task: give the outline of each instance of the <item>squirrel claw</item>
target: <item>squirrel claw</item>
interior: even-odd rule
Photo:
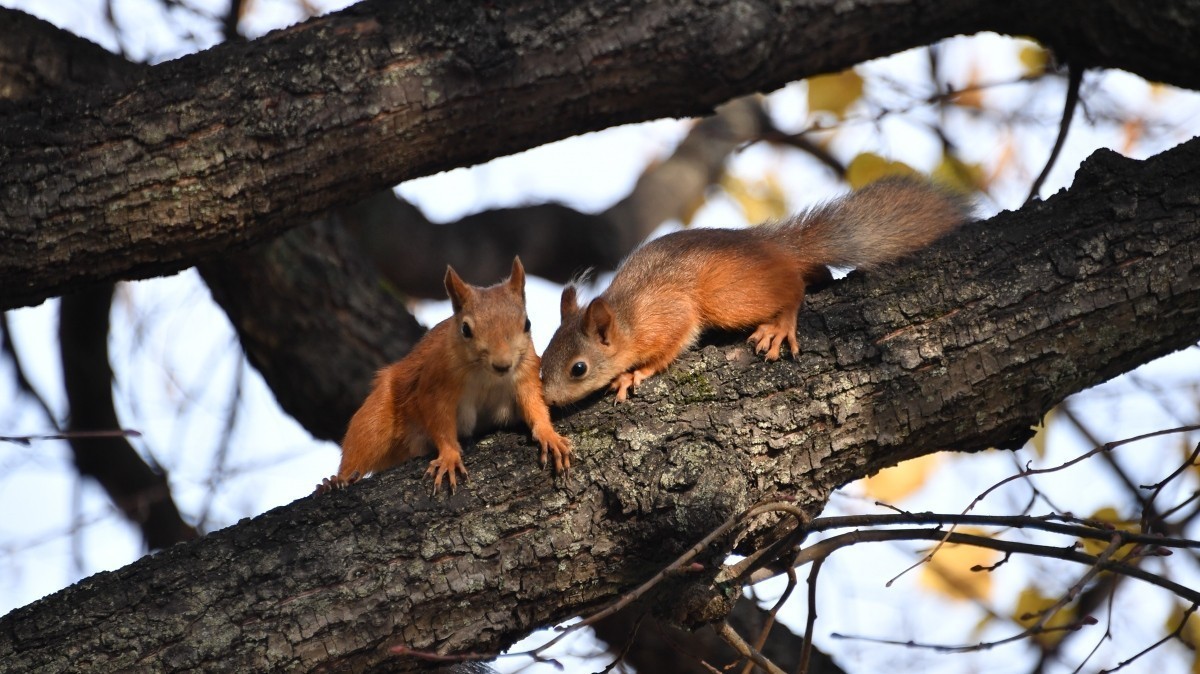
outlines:
[[[570,441],[551,430],[551,434],[537,438],[541,447],[540,460],[543,468],[549,468],[549,454],[553,454],[554,471],[558,474],[568,475],[570,467],[570,458],[572,447]]]
[[[775,361],[781,358],[781,348],[786,342],[794,359],[798,354],[799,350],[794,327],[785,325],[767,324],[761,324],[747,340],[758,354],[763,356],[768,361]]]
[[[456,453],[446,456],[440,455],[431,461],[426,473],[426,477],[433,477],[433,485],[431,497],[437,495],[441,486],[443,477],[448,477],[451,497],[455,494],[457,485],[457,472],[461,472],[465,482],[468,478],[468,473],[461,460],[461,454]]]
[[[359,471],[355,471],[344,479],[336,475],[324,478],[316,487],[313,493],[314,496],[322,495],[337,490],[343,489],[357,482],[361,479],[362,475]]]
[[[615,403],[624,402],[627,398],[628,393],[638,386],[648,377],[654,374],[655,370],[646,368],[623,372],[615,378],[610,385],[610,390],[616,390],[616,398]]]
[[[627,401],[628,393],[634,385],[634,379],[631,373],[626,372],[615,378],[610,386],[610,390],[616,391],[614,403],[615,404]]]

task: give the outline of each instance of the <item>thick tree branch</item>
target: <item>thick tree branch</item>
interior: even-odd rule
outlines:
[[[603,212],[592,214],[554,203],[491,210],[469,215],[456,222],[439,225],[429,222],[418,209],[400,200],[389,190],[340,211],[340,216],[356,233],[382,273],[403,292],[420,297],[444,299],[443,280],[447,263],[454,266],[470,283],[491,284],[508,273],[513,255],[520,255],[528,272],[562,284],[586,269],[611,270],[658,226],[672,218],[683,218],[722,175],[729,155],[759,138],[770,123],[758,97],[744,97],[719,107],[716,114],[699,121],[669,157],[647,168],[627,196]]]
[[[776,3],[565,3],[537,0],[494,6],[467,1],[397,3],[367,0],[346,10],[246,43],[232,43],[153,67],[131,89],[53,96],[0,128],[0,308],[35,303],[80,282],[166,274],[236,244],[260,240],[403,180],[516,152],[545,142],[623,122],[706,113],[720,102],[956,34],[990,30],[1031,35],[1047,42],[1067,61],[1083,66],[1119,66],[1161,81],[1197,87],[1191,43],[1200,14],[1198,0],[1146,4],[1133,0],[996,3],[982,0],[947,3],[866,1],[848,4],[812,0],[781,8]]]
[[[1063,397],[1200,339],[1200,219],[1200,140],[1141,163],[1102,151],[1085,163],[1070,191],[961,231],[917,260],[873,275],[856,274],[815,295],[799,320],[803,353],[798,360],[763,364],[741,342],[745,335],[718,337],[645,383],[631,404],[585,406],[557,422],[578,448],[574,482],[556,485],[536,467],[536,451],[522,435],[500,434],[483,439],[466,456],[473,482],[451,499],[429,500],[419,464],[406,465],[326,498],[306,499],[113,572],[97,576],[0,619],[0,659],[19,669],[37,669],[82,658],[98,668],[227,666],[248,669],[341,667],[377,671],[417,668],[418,663],[390,658],[385,647],[401,643],[419,650],[486,651],[502,647],[532,629],[587,611],[636,585],[725,519],[771,491],[792,493],[814,511],[837,486],[905,458],[949,447],[964,451],[1019,445],[1042,414]],[[683,586],[702,588],[708,576],[701,573]],[[118,643],[108,637],[114,629],[132,637]]]
[[[317,438],[340,441],[350,417],[366,395],[378,368],[405,355],[425,331],[407,311],[401,300],[383,289],[379,274],[334,215],[291,231],[268,243],[201,263],[198,267],[214,296],[236,327],[241,343],[254,367],[264,375],[282,408],[297,419]]]

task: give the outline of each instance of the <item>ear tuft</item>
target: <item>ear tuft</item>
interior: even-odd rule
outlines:
[[[579,307],[577,303],[577,291],[575,285],[566,285],[563,290],[560,302],[560,321],[565,323],[570,318],[579,312]]]
[[[459,276],[452,267],[448,265],[444,281],[446,292],[452,304],[453,311],[457,313],[461,312],[464,306],[469,300],[471,296],[471,289]]]
[[[517,294],[523,297],[525,285],[525,271],[521,262],[519,256],[515,256],[513,260],[511,273],[507,282],[510,288]]]

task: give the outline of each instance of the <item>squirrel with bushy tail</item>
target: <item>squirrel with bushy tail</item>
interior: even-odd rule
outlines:
[[[970,218],[970,207],[964,198],[915,178],[887,178],[786,220],[741,230],[695,228],[666,235],[641,246],[620,265],[608,289],[584,307],[578,305],[576,288],[572,285],[563,290],[560,309],[562,323],[541,357],[545,402],[561,407],[606,386],[615,391],[618,403],[646,378],[663,370],[708,328],[737,331],[753,329],[748,342],[768,360],[777,360],[785,343],[793,354],[799,353],[795,323],[809,283],[828,278],[828,266],[873,269],[923,249]]]

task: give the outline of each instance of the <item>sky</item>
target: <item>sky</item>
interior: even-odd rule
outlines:
[[[236,336],[194,271],[120,286],[114,303],[111,348],[119,413],[126,426],[140,430],[139,450],[169,469],[173,494],[188,517],[215,529],[309,495],[314,484],[337,468],[337,446],[314,440],[278,408],[268,388],[236,348]],[[121,520],[98,487],[76,478],[65,443],[41,440],[30,445],[0,444],[0,615],[99,570],[119,568],[143,554],[137,532]],[[602,210],[626,194],[647,164],[669,153],[688,128],[688,120],[661,120],[577,137],[468,169],[459,169],[399,185],[396,190],[438,222],[488,208],[556,200],[590,212]],[[962,624],[978,620],[978,606],[922,592],[918,573],[905,574],[888,589],[880,585],[912,563],[915,545],[880,545],[838,553],[838,571],[824,571],[821,622],[853,634],[953,643],[962,639]],[[1193,348],[1073,397],[1069,402],[1107,440],[1200,421],[1200,352]],[[142,0],[115,1],[116,21],[127,28],[119,41],[104,20],[101,0],[0,0],[0,6],[24,8],[112,49],[157,62],[210,45],[220,38],[216,30]],[[1100,118],[1107,108],[1152,112],[1163,131],[1127,148],[1119,125],[1076,126],[1043,194],[1068,185],[1079,162],[1097,147],[1113,147],[1143,158],[1182,141],[1200,128],[1197,96],[1176,92],[1166,106],[1157,97],[1167,95],[1127,73],[1108,73],[1090,81],[1096,92],[1089,114]],[[1009,145],[1032,166],[998,182],[980,206],[982,215],[1018,207],[1056,132],[1053,124],[1024,128],[1015,137],[996,132],[994,121],[982,115],[952,122],[974,141],[961,152],[967,160],[991,161]],[[1033,456],[1025,449],[1018,457],[1004,452],[937,458],[938,468],[902,502],[909,510],[959,511],[990,484]],[[842,157],[870,148],[930,171],[940,159],[940,145],[928,132],[929,116],[869,116],[847,123],[860,132],[839,134],[830,147]],[[732,158],[730,172],[749,180],[776,178],[795,210],[845,189],[800,153],[755,146]],[[64,408],[55,340],[56,301],[9,313],[15,342],[33,384],[60,417]],[[916,667],[955,672],[967,661],[986,672],[1029,671],[1022,658],[957,660],[923,651],[887,649],[865,642],[822,639],[820,644],[867,671],[897,656]],[[948,57],[961,56],[961,76],[1002,83],[1020,75],[1010,54],[1021,46],[993,35],[946,45]],[[1112,477],[1100,462],[1087,462],[1071,471],[1070,480],[1039,483],[1052,500],[1087,514],[1112,502],[1111,491],[1079,485],[1109,485]],[[1063,98],[1052,82],[1042,90],[999,86],[988,93],[990,109],[1054,120]],[[0,365],[0,435],[49,433],[45,417],[16,397],[8,362]],[[532,276],[526,286],[536,346],[543,349],[557,324],[558,286]],[[1120,458],[1146,484],[1161,478],[1161,467],[1178,461],[1179,439],[1121,449]],[[291,0],[255,0],[242,28],[252,36],[303,18]],[[865,72],[885,73],[896,90],[918,86],[924,53],[917,50],[862,67]],[[771,95],[770,108],[782,127],[805,124],[807,110],[805,85],[797,84]],[[716,193],[696,215],[694,226],[743,226],[746,221],[736,201]],[[1046,463],[1065,461],[1088,447],[1068,424],[1053,423],[1048,434]],[[876,512],[865,486],[856,483],[836,493],[826,514]],[[994,573],[998,607],[1017,595],[1030,574],[1007,569]],[[980,507],[986,513],[1018,510],[1028,495],[1016,487],[1000,491]],[[1161,635],[1161,620],[1148,625],[1126,620],[1121,629],[1144,645]],[[447,302],[431,302],[415,307],[419,319],[428,326],[450,314]],[[1166,616],[1166,598],[1141,591],[1138,613]],[[231,398],[239,400],[225,460],[218,460],[219,431],[229,422]],[[1161,672],[1187,671],[1177,650],[1154,661]],[[803,628],[803,605],[780,615],[783,622]],[[1047,566],[1043,575],[1055,586],[1073,577]],[[184,20],[198,41],[188,45],[177,38]],[[195,3],[215,15],[223,11],[225,2]],[[782,590],[778,582],[759,589],[768,600]],[[988,639],[1005,632],[1002,624],[981,630]],[[596,649],[585,638],[567,650]],[[1196,565],[1184,567],[1188,579],[1197,584]],[[892,92],[880,91],[881,105],[892,105]]]

